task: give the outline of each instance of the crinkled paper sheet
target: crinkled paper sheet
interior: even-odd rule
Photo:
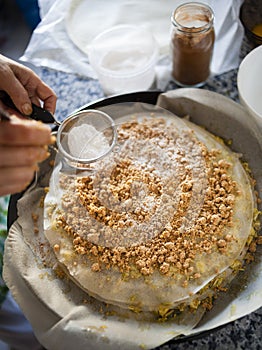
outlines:
[[[52,170],[47,160],[42,166],[37,188],[26,193],[18,203],[19,217],[10,230],[5,249],[4,266],[4,277],[14,296],[32,325],[40,342],[48,349],[65,350],[74,348],[103,349],[139,349],[142,345],[146,350],[155,347],[180,334],[189,335],[212,329],[216,327],[227,323],[254,311],[262,306],[262,254],[260,246],[256,253],[256,260],[233,281],[230,292],[224,293],[216,301],[212,310],[206,313],[198,325],[192,330],[192,317],[179,327],[176,322],[162,323],[157,323],[139,320],[139,316],[131,319],[126,312],[106,316],[104,311],[114,310],[91,298],[70,281],[66,279],[61,279],[53,272],[56,262],[54,256],[47,243],[42,231],[42,220],[43,210],[39,203],[44,194],[44,187],[48,185],[48,179]],[[206,91],[191,89],[181,89],[162,95],[159,100],[159,104],[181,116],[190,113],[193,121],[226,138],[232,140],[234,150],[243,153],[245,160],[249,161],[250,167],[257,181],[260,194],[262,186],[261,166],[262,162],[262,147],[260,138],[262,125],[247,115],[243,108],[220,95]],[[38,214],[39,235],[34,233],[35,224],[31,217],[33,212]]]

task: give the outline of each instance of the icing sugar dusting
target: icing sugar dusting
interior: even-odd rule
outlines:
[[[78,158],[85,159],[97,158],[107,152],[110,146],[108,141],[104,134],[91,125],[85,124],[78,126],[74,127],[68,134],[68,144],[69,150],[71,155]]]

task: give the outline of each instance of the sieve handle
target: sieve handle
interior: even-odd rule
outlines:
[[[28,117],[32,119],[42,121],[43,123],[52,124],[57,124],[57,123],[52,113],[48,111],[43,108],[38,106],[33,103],[32,102],[32,106],[33,112]],[[3,103],[7,106],[21,113],[15,105],[9,95],[4,91],[0,91],[0,98]]]

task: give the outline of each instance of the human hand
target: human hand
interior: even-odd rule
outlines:
[[[47,145],[52,143],[51,131],[49,127],[39,122],[23,119],[22,115],[18,116],[12,115],[9,122],[4,120],[0,121],[0,196],[20,192],[30,183],[38,167],[38,163],[42,161],[48,157]],[[42,103],[44,108],[54,114],[57,100],[55,93],[30,69],[12,60],[0,55],[0,89],[6,92],[12,100],[21,114],[28,115],[32,114],[32,102],[38,106]]]
[[[31,181],[34,175],[34,173],[38,168],[38,163],[50,156],[47,150],[47,146],[55,141],[51,135],[51,131],[49,127],[38,121],[21,119],[15,116],[11,116],[9,121],[1,121],[0,124],[0,196],[16,193],[22,191]]]
[[[56,102],[57,98],[53,90],[49,87],[30,69],[0,54],[0,89],[6,92],[10,97],[20,112],[25,115],[30,115],[32,111],[31,101],[32,102],[39,106],[43,101],[43,107],[52,113],[55,113]]]

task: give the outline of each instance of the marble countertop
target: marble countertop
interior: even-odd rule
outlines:
[[[262,349],[262,308],[261,308],[247,316],[207,333],[199,335],[193,338],[185,338],[178,340],[173,340],[157,348],[159,350],[169,350],[174,349],[179,350],[204,349],[242,349],[255,350]],[[40,68],[37,72],[44,81],[55,90],[58,97],[56,116],[59,120],[62,120],[78,108],[89,103],[105,97],[98,81],[45,68]],[[218,76],[210,77],[202,88],[217,92],[238,102],[237,81],[237,69]],[[241,50],[240,61],[253,48],[245,37]],[[167,91],[178,88],[171,80],[166,89]]]

